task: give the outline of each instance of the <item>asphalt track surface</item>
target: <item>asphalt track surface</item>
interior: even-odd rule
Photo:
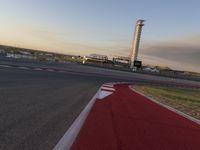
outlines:
[[[21,62],[19,63],[5,62],[1,62],[0,71],[0,149],[5,150],[25,149],[36,150],[45,150],[52,149],[57,143],[92,97],[103,83],[110,82],[124,81],[125,82],[143,82],[149,81],[157,83],[163,82],[180,85],[185,84],[196,87],[200,85],[198,82],[171,79],[159,77],[140,75],[118,71],[102,69],[74,64],[50,64],[46,63],[42,64],[38,63],[25,63]]]
[[[15,69],[0,68],[0,139],[0,149],[4,150],[19,149],[28,149],[39,150],[52,149],[66,131],[73,121],[95,93],[103,82],[108,81],[105,79],[100,79],[93,77],[83,77],[80,75],[57,73],[41,71],[35,71]]]
[[[115,89],[112,94],[102,99],[97,98],[87,118],[76,139],[71,148],[73,150],[199,150],[200,146],[200,125],[177,114],[155,103],[135,92],[130,89],[127,84],[120,84],[113,87],[115,88],[108,88],[104,91],[111,89]]]

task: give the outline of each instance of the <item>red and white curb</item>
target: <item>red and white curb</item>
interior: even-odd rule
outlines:
[[[114,83],[108,83],[101,86],[101,87],[90,101],[84,109],[79,115],[77,118],[70,127],[64,135],[56,145],[53,150],[68,150],[70,149],[72,145],[79,133],[90,111],[93,105],[97,99],[102,99],[110,95],[115,91],[114,87]]]
[[[161,106],[162,107],[163,107],[181,116],[191,121],[196,123],[196,124],[200,125],[200,120],[197,119],[188,115],[185,113],[173,108],[174,107],[171,107],[158,101],[153,98],[146,95],[134,89],[129,86],[130,89],[139,94],[143,96],[144,97],[145,97],[151,101]]]
[[[115,87],[113,85],[105,84],[100,88],[99,93],[97,99],[103,99],[108,96],[112,94],[115,90],[113,87]]]

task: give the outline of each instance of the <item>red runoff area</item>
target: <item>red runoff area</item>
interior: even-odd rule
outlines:
[[[197,124],[159,105],[136,93],[129,89],[128,85],[115,85],[116,91],[111,95],[101,100],[97,100],[94,105],[85,122],[78,136],[70,149],[74,150],[200,150],[200,125]]]

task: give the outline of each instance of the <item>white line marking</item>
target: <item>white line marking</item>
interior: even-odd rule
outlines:
[[[32,70],[39,70],[39,71],[44,69],[39,68],[35,68]]]
[[[98,91],[90,101],[84,109],[79,115],[77,118],[70,127],[64,135],[57,144],[54,148],[53,150],[69,150],[71,147],[78,134],[84,123],[91,109],[97,98],[99,94],[99,89]]]
[[[30,69],[27,67],[18,67],[16,68],[23,69]]]
[[[5,65],[0,65],[0,67],[8,67],[9,68],[13,66]]]
[[[139,94],[145,97],[155,103],[173,112],[185,118],[198,124],[199,126],[200,124],[200,120],[199,120],[188,115],[184,113],[169,106],[159,102],[159,101],[156,100],[143,94],[144,93],[141,93],[130,87],[132,86],[129,86],[129,87],[130,89]]]
[[[46,71],[51,71],[51,72],[56,70],[50,69],[46,69]]]

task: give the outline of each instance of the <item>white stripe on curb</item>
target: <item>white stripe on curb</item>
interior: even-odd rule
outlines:
[[[115,91],[115,89],[114,88],[110,88],[106,87],[103,86],[102,88],[101,86],[101,90],[106,90]]]
[[[98,98],[99,99],[103,99],[108,96],[112,94],[114,92],[106,91],[101,90],[99,93]]]
[[[115,83],[107,83],[103,84],[103,86],[108,86],[113,87]]]
[[[96,100],[99,96],[99,89],[97,92],[87,105],[70,127],[64,135],[57,144],[54,148],[53,150],[69,150],[77,136],[85,121],[92,107]]]

